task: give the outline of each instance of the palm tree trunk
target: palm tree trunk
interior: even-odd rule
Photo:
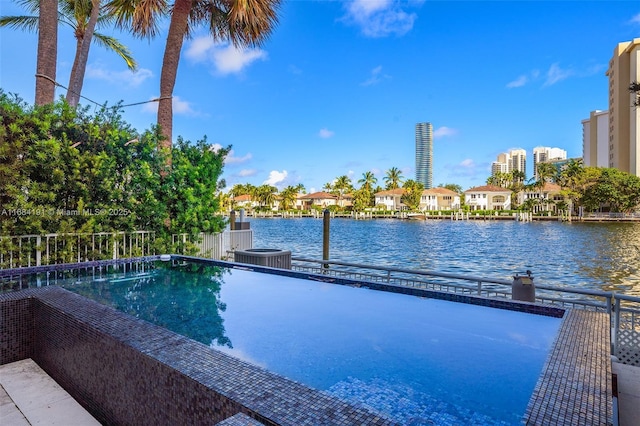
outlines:
[[[160,85],[160,98],[158,108],[157,122],[165,139],[160,143],[163,148],[171,148],[172,144],[172,97],[176,79],[181,49],[187,27],[188,19],[192,4],[191,0],[176,0],[173,8],[162,65]]]
[[[85,72],[88,59],[89,50],[100,10],[100,0],[92,0],[92,5],[91,14],[82,38],[80,48],[76,51],[76,55],[71,74],[66,99],[70,106],[75,107],[78,105],[82,89]]]
[[[42,105],[54,103],[55,93],[56,65],[57,59],[57,42],[58,20],[58,0],[40,0],[38,28],[38,40],[37,63],[35,93],[35,105]]]

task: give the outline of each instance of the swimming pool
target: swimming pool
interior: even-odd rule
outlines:
[[[322,282],[200,264],[186,263],[171,267],[157,263],[147,267],[124,273],[70,278],[57,282],[68,289],[195,339],[227,353],[357,404],[363,404],[404,424],[519,424],[559,326],[561,319],[544,316],[345,286]]]

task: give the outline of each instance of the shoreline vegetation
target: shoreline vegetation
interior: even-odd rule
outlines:
[[[566,216],[546,215],[530,215],[520,212],[513,212],[498,214],[494,212],[461,213],[451,212],[436,212],[421,214],[417,218],[406,212],[354,212],[348,213],[330,212],[330,217],[335,218],[359,220],[390,219],[418,221],[441,220],[463,221],[468,220],[492,221],[499,220],[513,220],[525,222],[536,221],[596,222],[623,222],[640,223],[640,214],[606,213],[591,213],[581,216],[574,215],[570,219]],[[311,210],[313,211],[280,212],[251,211],[244,213],[244,218],[281,218],[285,219],[306,218],[314,218],[323,219],[322,211]],[[229,211],[223,215],[229,217]],[[236,213],[236,222],[239,217]]]

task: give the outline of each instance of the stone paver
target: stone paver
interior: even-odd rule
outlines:
[[[0,424],[5,425],[46,425],[83,426],[100,425],[100,423],[96,420],[34,362],[30,358],[0,366],[0,385],[4,391],[0,396],[1,409]]]

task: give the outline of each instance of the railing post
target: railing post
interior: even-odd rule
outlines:
[[[327,208],[323,212],[323,260],[329,260],[329,242],[330,220],[330,212]],[[323,267],[325,269],[329,269],[329,264],[324,262]]]
[[[482,290],[482,281],[479,280],[477,283],[477,292],[479,296],[481,296]]]
[[[614,333],[612,340],[612,355],[617,356],[617,352],[619,345],[620,320],[621,301],[615,294],[613,296],[615,300],[614,311],[614,324],[612,329]]]
[[[41,251],[40,247],[41,241],[41,237],[39,234],[36,238],[36,266],[41,266]]]

